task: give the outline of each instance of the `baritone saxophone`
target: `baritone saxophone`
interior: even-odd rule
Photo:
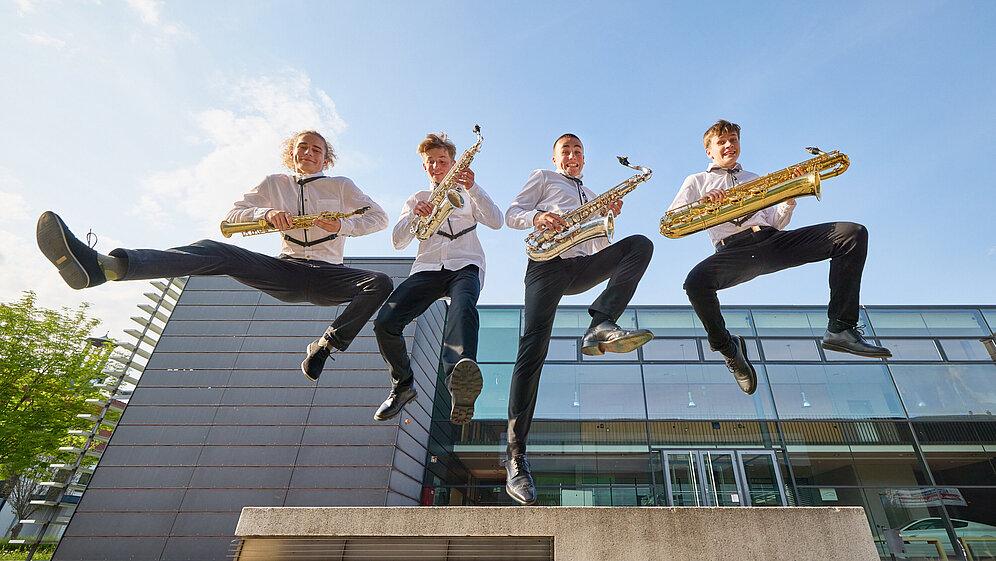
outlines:
[[[680,238],[723,223],[743,217],[793,198],[811,195],[820,198],[821,181],[843,174],[849,166],[848,156],[836,150],[827,153],[815,147],[807,147],[806,150],[816,156],[810,159],[732,187],[725,190],[726,196],[720,203],[701,200],[670,210],[660,220],[660,234],[673,239]]]

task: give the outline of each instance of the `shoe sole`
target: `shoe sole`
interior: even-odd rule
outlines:
[[[451,407],[450,422],[461,426],[468,423],[473,419],[475,401],[483,389],[483,379],[480,368],[473,360],[463,359],[455,365],[450,377]]]
[[[406,400],[398,410],[397,412],[392,415],[388,416],[380,416],[374,415],[373,419],[377,421],[384,421],[392,419],[397,417],[403,410],[404,406],[405,406],[412,401],[417,398],[418,395],[416,391],[411,397]]]
[[[892,356],[891,352],[885,353],[867,353],[857,352],[849,348],[821,342],[821,347],[826,350],[830,350],[869,358],[891,358]]]
[[[614,340],[587,347],[582,347],[581,353],[590,356],[602,356],[605,352],[626,353],[636,350],[654,338],[652,333],[646,333],[620,337]]]
[[[506,487],[506,494],[516,502],[523,506],[532,506],[536,504],[538,500],[538,498],[531,501],[524,501],[520,499],[513,495],[507,484]]]
[[[90,277],[82,265],[71,251],[65,233],[68,229],[58,216],[50,211],[46,211],[39,218],[36,229],[36,239],[39,249],[52,264],[56,266],[64,281],[72,288],[78,290],[86,288],[90,285]]]

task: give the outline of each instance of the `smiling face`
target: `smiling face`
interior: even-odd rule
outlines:
[[[731,169],[736,165],[740,152],[740,142],[738,133],[731,132],[711,136],[706,147],[706,153],[715,165],[725,169]]]
[[[299,173],[308,174],[315,174],[320,172],[325,168],[327,159],[326,155],[327,149],[325,142],[322,138],[313,134],[307,133],[298,137],[294,144],[293,153],[295,167]]]
[[[444,148],[431,148],[427,150],[422,154],[423,166],[429,177],[433,183],[438,184],[452,167],[454,162],[448,151]]]
[[[552,160],[556,167],[558,172],[574,177],[580,177],[584,166],[584,149],[582,143],[578,138],[571,136],[564,136],[555,143]]]

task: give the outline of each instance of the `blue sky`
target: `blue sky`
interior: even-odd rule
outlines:
[[[658,220],[685,176],[706,168],[700,134],[719,117],[741,123],[744,167],[760,174],[805,159],[804,145],[843,150],[853,159],[849,172],[824,184],[824,200],[801,199],[790,228],[833,220],[861,221],[872,233],[861,298],[864,304],[996,303],[990,134],[996,121],[992,64],[996,5],[990,2],[682,3],[644,2],[277,2],[19,1],[0,3],[0,74],[9,78],[0,92],[0,209],[0,299],[6,301],[31,288],[50,306],[90,301],[113,335],[124,328],[147,283],[114,283],[82,293],[67,289],[34,246],[34,222],[41,210],[56,209],[79,234],[93,227],[105,252],[115,247],[168,247],[207,237],[221,239],[216,225],[235,199],[269,173],[279,172],[278,143],[293,130],[313,126],[328,133],[342,157],[333,173],[351,177],[396,219],[405,197],[426,185],[415,146],[428,130],[446,130],[462,150],[472,141],[471,126],[481,123],[486,141],[474,164],[479,182],[504,209],[533,169],[550,166],[550,144],[561,132],[575,131],[586,143],[585,184],[600,192],[632,173],[614,162],[617,153],[654,169],[654,178],[627,197],[616,237],[642,232],[656,242],[655,257],[633,303],[687,304],[681,285],[687,271],[712,250],[705,233],[674,242],[657,234]],[[771,275],[720,293],[726,304],[826,304],[828,265],[823,262]],[[490,265],[482,303],[520,303],[525,262],[522,230],[480,231]],[[395,255],[387,232],[348,241],[347,256]],[[273,255],[279,250],[276,236],[234,242]],[[564,303],[589,303],[596,292],[565,298]]]

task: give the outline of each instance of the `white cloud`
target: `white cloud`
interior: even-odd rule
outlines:
[[[138,15],[142,22],[155,31],[155,35],[151,37],[156,43],[162,45],[182,37],[189,37],[189,33],[177,23],[165,20],[162,15],[164,4],[163,0],[127,0],[128,6]],[[150,38],[145,33],[134,38],[144,41]]]
[[[37,5],[37,0],[16,0],[15,4],[16,4],[17,11],[20,16],[24,16],[34,11]]]
[[[35,45],[54,48],[58,50],[61,50],[65,48],[67,44],[65,40],[42,33],[34,33],[30,34],[26,33],[21,33],[20,35],[29,42]]]
[[[132,213],[166,226],[191,220],[201,234],[215,235],[219,219],[245,191],[259,183],[265,176],[281,169],[280,150],[282,141],[295,131],[307,128],[319,129],[333,144],[347,126],[336,110],[335,103],[325,92],[312,87],[309,77],[302,72],[289,71],[279,76],[237,80],[230,84],[234,95],[226,107],[205,109],[194,116],[197,128],[196,140],[209,148],[200,160],[191,165],[154,174],[144,181],[139,203]]]
[[[72,290],[63,282],[56,270],[38,250],[34,234],[36,217],[45,209],[31,202],[31,198],[24,195],[30,188],[10,170],[0,167],[0,207],[5,209],[7,217],[0,225],[0,301],[7,302],[18,300],[24,291],[33,290],[38,294],[39,305],[50,308],[67,307],[74,308],[84,301],[91,302],[90,315],[103,321],[94,334],[103,335],[108,332],[111,337],[122,341],[129,338],[122,331],[131,326],[130,317],[141,313],[135,306],[145,301],[141,294],[153,290],[146,282],[120,283],[109,283],[97,288],[81,291]],[[116,246],[107,244],[112,240],[101,239],[97,246],[98,251],[106,252]],[[80,225],[77,235],[85,235],[85,225]]]

